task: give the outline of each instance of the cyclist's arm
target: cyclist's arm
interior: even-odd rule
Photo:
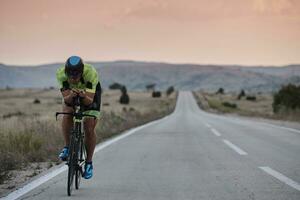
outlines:
[[[89,105],[93,103],[95,93],[85,92],[85,97],[84,95],[83,101],[84,105]]]

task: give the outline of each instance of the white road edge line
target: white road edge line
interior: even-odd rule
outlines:
[[[222,135],[215,129],[213,127],[211,130],[215,135],[219,137],[220,136]]]
[[[229,141],[228,140],[224,140],[222,141],[235,151],[239,154],[242,155],[246,155],[249,153],[247,153],[235,145]]]
[[[293,132],[300,133],[300,130],[295,129],[282,126],[274,125],[269,123],[263,122],[259,122],[262,124],[275,128],[279,128]]]
[[[266,167],[258,167],[270,175],[274,177],[288,185],[294,188],[299,191],[300,191],[300,184],[287,177],[280,173],[276,171],[269,167],[265,166]]]
[[[67,170],[68,169],[66,165],[64,164],[60,167],[36,179],[11,193],[10,193],[5,197],[1,197],[0,200],[14,200],[24,195],[37,187],[53,178],[59,174]],[[169,115],[161,119],[153,121],[141,126],[132,129],[125,132],[119,136],[118,136],[103,143],[97,145],[95,149],[95,153],[119,141],[120,140],[125,138],[137,132],[142,129],[160,122],[169,118],[172,114]]]

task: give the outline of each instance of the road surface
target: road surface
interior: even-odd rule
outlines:
[[[94,159],[94,177],[90,180],[82,180],[81,188],[73,193],[71,198],[66,195],[66,180],[67,172],[65,171],[20,197],[19,199],[37,199],[41,200],[74,199],[131,200],[197,200],[202,199],[219,200],[224,199],[233,200],[238,199],[281,200],[285,199],[300,200],[300,131],[239,118],[235,117],[220,116],[204,112],[199,109],[194,98],[190,92],[180,92],[176,108],[173,114],[164,119],[133,131],[96,152]]]

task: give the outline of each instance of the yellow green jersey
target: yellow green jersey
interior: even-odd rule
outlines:
[[[56,73],[56,77],[60,88],[61,90],[68,89],[73,89],[71,88],[78,89],[83,89],[88,92],[93,93],[97,92],[96,91],[97,84],[98,84],[100,80],[99,79],[98,73],[94,67],[92,65],[88,64],[84,64],[83,73],[80,82],[79,82],[76,84],[72,84],[68,82],[68,78],[65,73],[65,66],[60,67],[57,71]]]

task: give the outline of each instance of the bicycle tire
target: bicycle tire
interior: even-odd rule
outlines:
[[[73,189],[74,175],[76,163],[75,162],[75,138],[73,134],[72,135],[70,143],[69,152],[68,169],[68,173],[67,190],[68,196],[71,196],[72,190]]]
[[[84,158],[85,154],[84,156],[85,151],[84,147],[84,143],[82,139],[80,139],[79,142],[79,150],[77,166],[75,174],[75,189],[78,190],[80,186],[81,179],[83,172],[82,165],[79,164],[84,161]]]

